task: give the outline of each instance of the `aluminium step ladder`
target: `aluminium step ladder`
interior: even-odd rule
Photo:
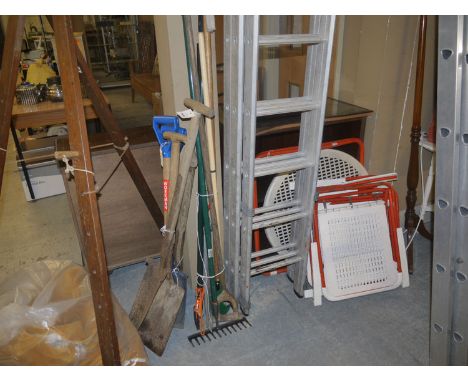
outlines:
[[[303,295],[313,215],[313,207],[323,127],[335,16],[311,16],[308,34],[259,35],[259,16],[225,16],[224,37],[225,43],[224,138],[225,263],[227,287],[239,302],[244,313],[248,314],[250,306],[250,277],[288,265],[288,274],[294,281],[294,290],[299,296]],[[303,96],[270,100],[257,100],[257,82],[259,47],[274,47],[299,44],[307,46],[307,53]],[[301,112],[298,152],[267,158],[255,158],[256,123],[258,117]],[[254,178],[286,173],[297,170],[294,186],[294,200],[265,207],[253,208],[253,190]],[[289,244],[252,252],[252,231],[276,226],[288,222],[292,223],[292,239]]]

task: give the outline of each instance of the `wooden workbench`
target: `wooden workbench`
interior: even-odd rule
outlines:
[[[28,189],[32,200],[36,199],[34,193],[31,183],[27,167],[23,161],[23,150],[16,134],[16,130],[22,131],[27,133],[27,129],[32,128],[37,128],[57,124],[61,124],[66,122],[65,107],[63,102],[56,102],[46,101],[33,105],[25,105],[17,104],[16,99],[12,109],[11,126],[11,132],[13,136],[15,145],[22,168]],[[98,117],[90,99],[85,98],[83,101],[84,111],[86,120],[97,120]],[[110,108],[107,97],[106,101]]]
[[[21,131],[28,128],[32,128],[64,123],[66,122],[64,104],[63,102],[56,102],[46,101],[33,105],[26,105],[14,104],[12,111],[12,120],[11,122],[14,128]],[[83,103],[86,120],[92,120],[98,118],[92,104],[90,99],[84,98]],[[109,103],[106,97],[107,104]]]

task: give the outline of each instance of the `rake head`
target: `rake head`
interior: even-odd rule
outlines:
[[[194,348],[195,346],[194,341],[198,345],[208,342],[206,340],[210,342],[214,339],[221,338],[230,334],[234,334],[242,330],[252,326],[248,320],[244,317],[241,319],[227,322],[223,324],[219,325],[211,330],[206,330],[203,335],[199,332],[195,334],[188,336],[188,340]]]

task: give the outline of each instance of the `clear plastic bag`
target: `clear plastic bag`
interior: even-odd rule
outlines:
[[[0,285],[0,365],[102,365],[102,360],[98,340],[95,317],[88,274],[83,267],[68,261],[47,260],[32,264],[11,276]],[[122,365],[145,365],[148,361],[144,348],[137,331],[118,302],[113,297],[113,305]]]

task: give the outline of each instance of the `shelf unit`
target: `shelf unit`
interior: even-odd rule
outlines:
[[[129,63],[138,59],[139,54],[137,41],[138,27],[138,16],[92,16],[92,24],[88,24],[91,28],[85,31],[86,50],[90,65],[94,73],[99,77],[99,72],[102,72],[102,78],[107,82],[109,77],[113,76],[117,80],[129,79]]]

